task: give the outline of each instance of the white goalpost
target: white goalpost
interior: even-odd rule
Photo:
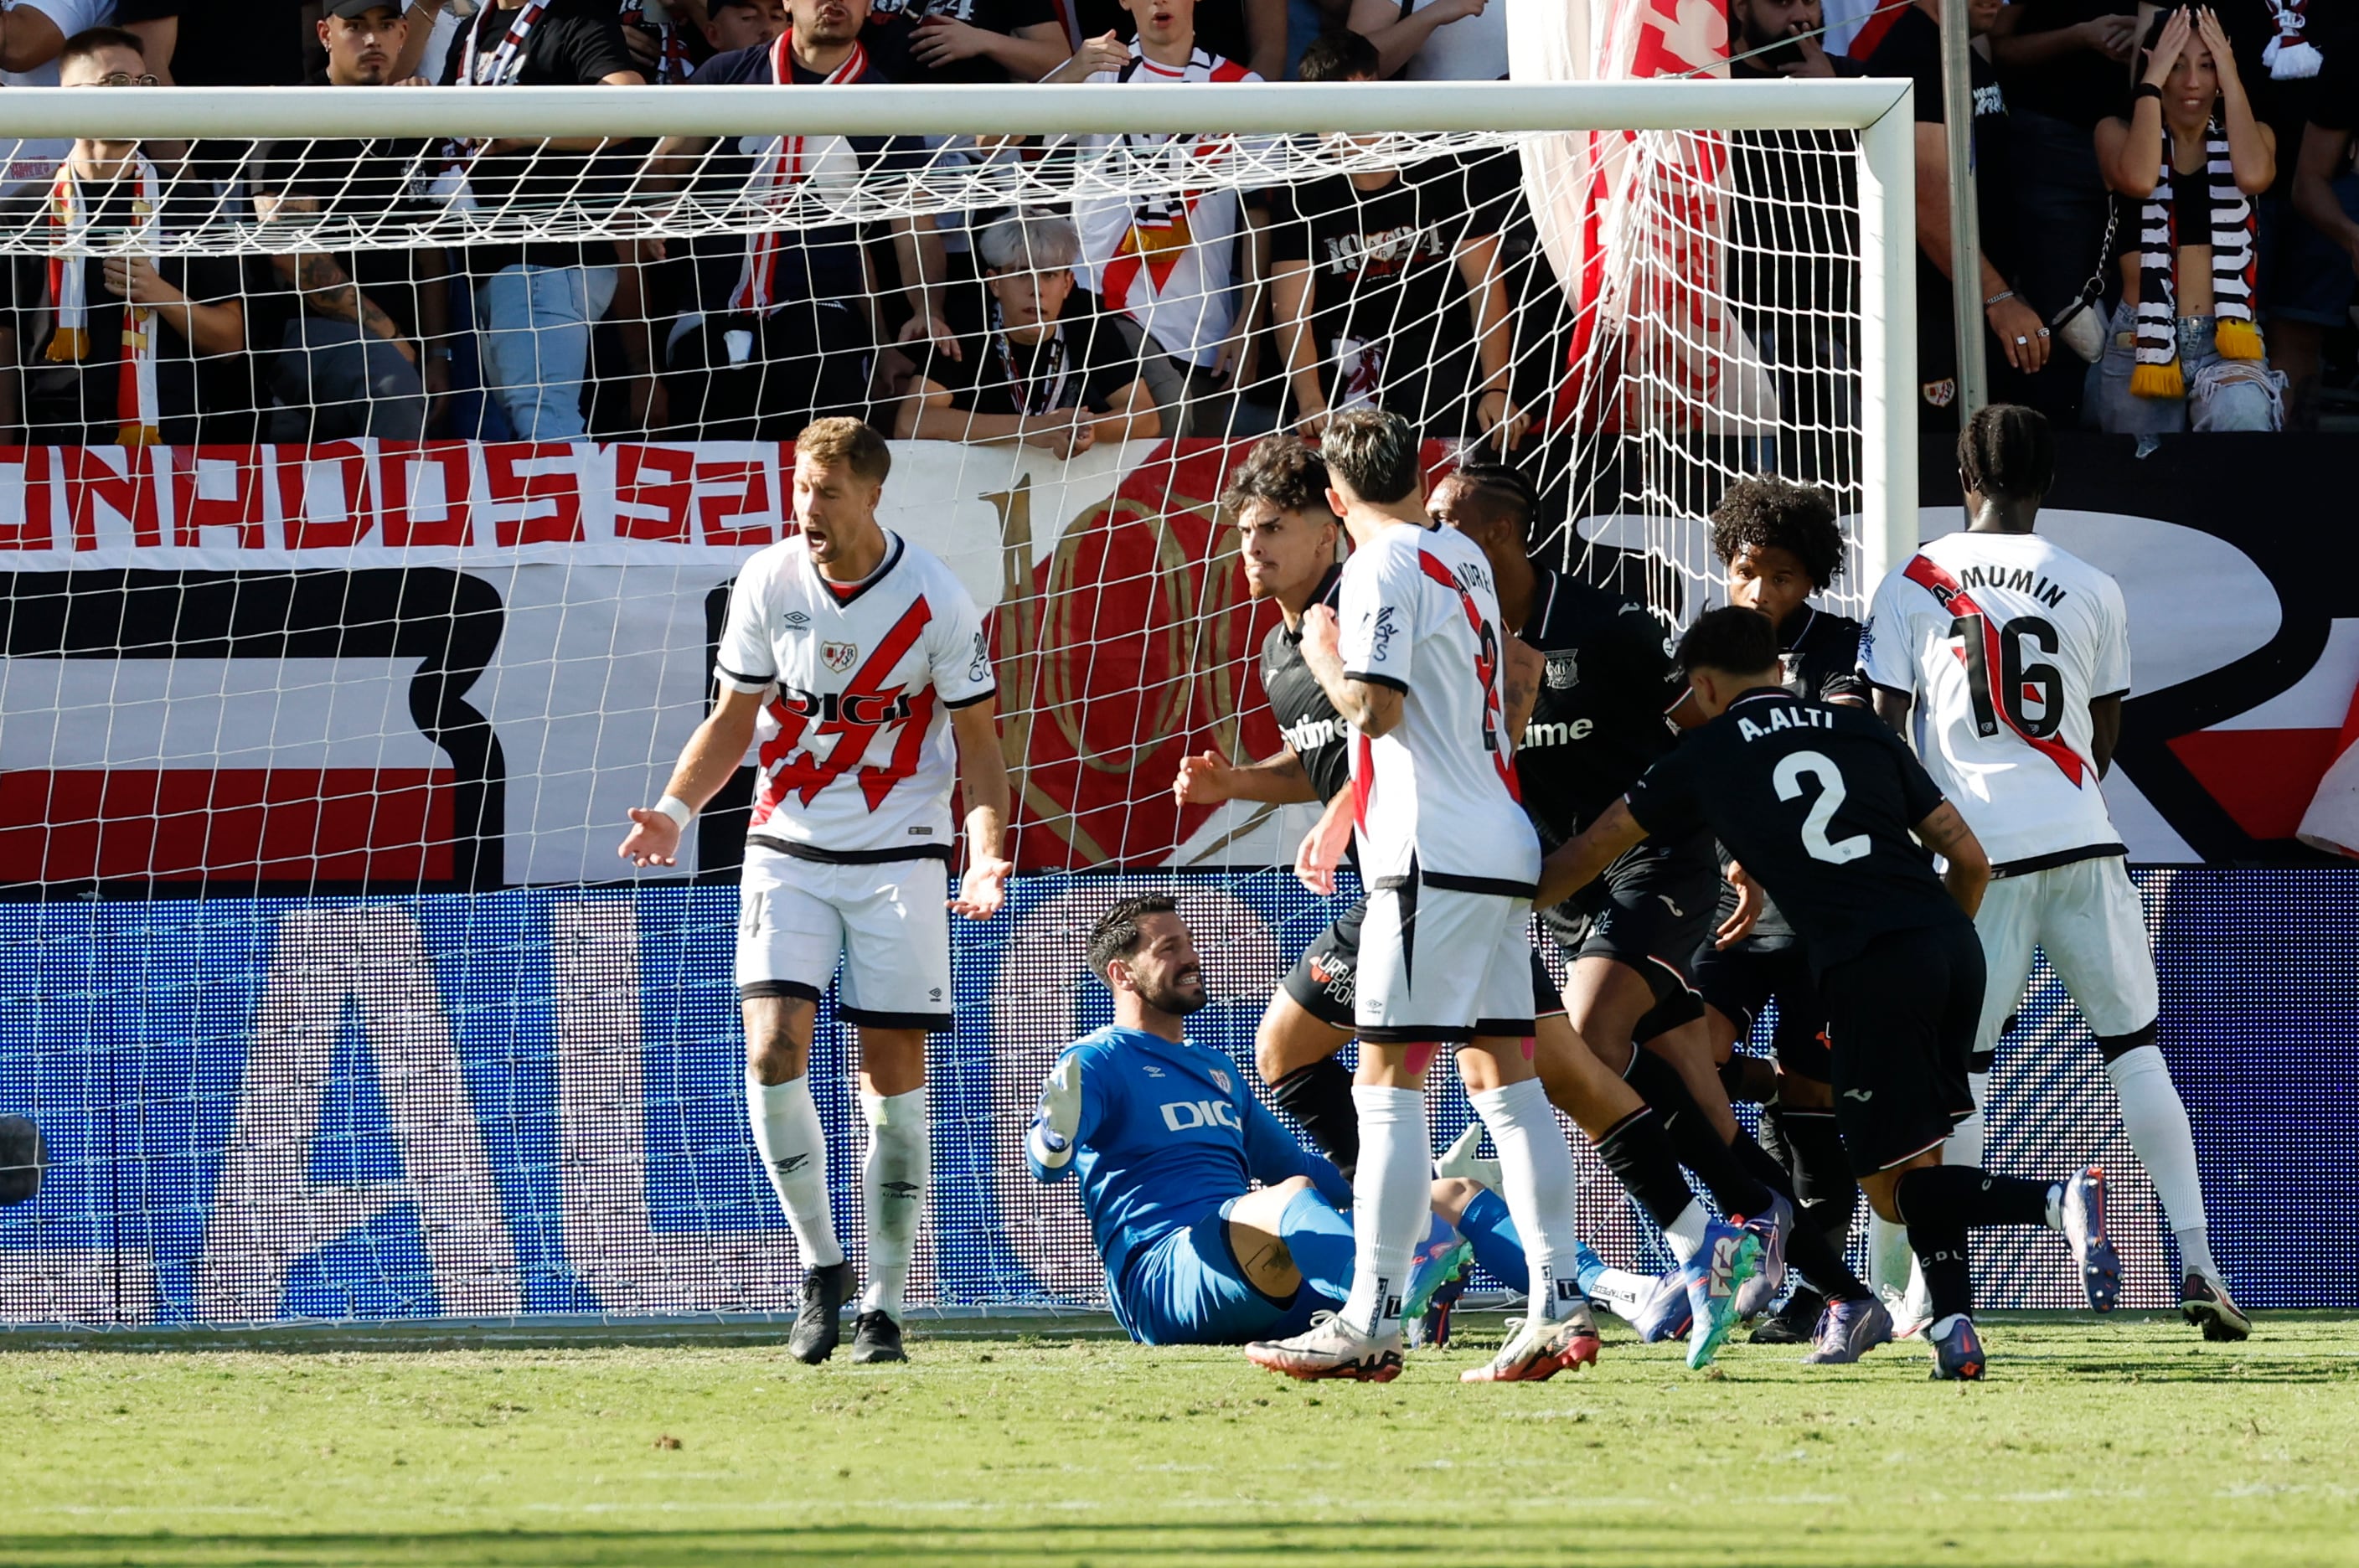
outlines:
[[[1055,1051],[1102,1018],[1079,950],[1093,916],[1122,892],[1175,885],[1208,950],[1206,1036],[1247,1063],[1261,1001],[1326,915],[1283,871],[1313,813],[1303,807],[1181,807],[1169,786],[1181,755],[1264,756],[1278,745],[1255,667],[1272,611],[1246,597],[1221,491],[1254,435],[1365,401],[1419,421],[1433,467],[1501,455],[1533,480],[1551,551],[1683,623],[1720,594],[1704,519],[1727,482],[1770,468],[1832,487],[1854,548],[1832,599],[1853,609],[1917,543],[1913,118],[1906,80],[1300,85],[48,90],[0,94],[0,146],[54,169],[0,197],[0,1109],[42,1126],[50,1162],[41,1195],[0,1214],[0,1322],[145,1324],[772,1312],[791,1305],[795,1249],[749,1149],[728,956],[750,771],[701,819],[676,877],[632,881],[613,847],[704,711],[722,604],[745,557],[790,530],[791,436],[812,413],[856,411],[897,437],[884,521],[942,556],[987,613],[1017,808],[1018,887],[1005,915],[958,937],[957,1031],[935,1046],[935,1194],[911,1295],[946,1311],[1088,1305],[1102,1283],[1071,1192],[1034,1191],[1020,1136]],[[854,1095],[824,1026],[813,1081],[831,1133],[858,1142]],[[1583,1213],[1617,1262],[1645,1247],[1592,1160]],[[836,1211],[857,1235],[857,1160],[838,1160]]]

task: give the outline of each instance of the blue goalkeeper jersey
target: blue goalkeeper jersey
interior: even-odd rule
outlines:
[[[1169,1041],[1145,1031],[1108,1026],[1069,1046],[1059,1059],[1079,1061],[1082,1104],[1071,1161],[1057,1168],[1043,1167],[1027,1138],[1027,1159],[1038,1180],[1054,1181],[1077,1170],[1096,1247],[1118,1302],[1129,1259],[1165,1236],[1250,1190],[1255,1181],[1270,1185],[1298,1175],[1308,1177],[1331,1203],[1348,1207],[1352,1189],[1329,1160],[1301,1146],[1254,1096],[1234,1060],[1214,1047]]]

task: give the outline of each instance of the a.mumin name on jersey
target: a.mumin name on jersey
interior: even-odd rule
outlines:
[[[1593,721],[1585,717],[1568,722],[1528,723],[1519,745],[1526,749],[1565,745],[1587,739],[1595,728]]]
[[[841,722],[855,725],[875,726],[907,719],[911,712],[907,694],[897,690],[882,693],[845,692],[811,692],[781,685],[776,704],[787,713],[803,718],[817,717],[825,723]]]
[[[2008,569],[1976,564],[1965,567],[1958,573],[1960,588],[1968,590],[1984,587],[2028,594],[2049,607],[2059,605],[2068,595],[2068,590],[2027,568]]]
[[[1776,732],[1799,727],[1834,728],[1834,715],[1831,711],[1803,706],[1781,706],[1771,709],[1767,722],[1756,724],[1751,718],[1740,716],[1738,732],[1748,743]]]
[[[1279,734],[1288,745],[1299,757],[1324,746],[1347,741],[1350,734],[1348,724],[1339,718],[1315,719],[1304,718],[1290,725],[1280,726]]]

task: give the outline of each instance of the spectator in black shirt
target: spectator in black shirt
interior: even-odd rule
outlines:
[[[856,224],[845,223],[701,237],[666,245],[685,304],[670,330],[665,357],[669,410],[680,426],[715,439],[788,440],[807,422],[834,415],[868,417],[877,347],[891,335]],[[741,137],[667,136],[654,150],[644,182],[652,191],[685,189],[700,203],[775,200],[806,180],[842,190],[876,167],[913,170],[924,164],[924,143],[918,137],[748,136]],[[789,27],[770,46],[715,57],[698,71],[695,85],[873,83],[883,81],[864,46],[864,14],[842,0],[789,0]],[[940,235],[930,218],[891,220],[897,262],[910,312],[898,342],[930,341],[953,358],[962,351],[939,312],[938,292],[945,266]]]
[[[2034,310],[2049,321],[2081,295],[2093,274],[2102,271],[2107,202],[2092,133],[2126,92],[2136,45],[2136,0],[2017,0],[2004,8],[1992,37],[1994,60],[2006,99],[2006,138],[2019,233],[2037,241],[2022,245],[2016,258],[2015,281]],[[2077,423],[2082,380],[2074,365],[2060,363],[2057,373],[2037,377],[2028,391],[2036,405],[2059,423]]]
[[[209,86],[272,86],[299,84],[305,78],[303,0],[116,0],[116,24],[140,38],[149,69],[166,85]]]
[[[266,440],[294,442],[365,436],[414,441],[424,433],[431,397],[450,392],[449,299],[442,251],[392,243],[273,256],[272,267],[292,291],[283,297],[271,390],[277,403],[266,424]],[[300,139],[276,145],[253,183],[256,214],[266,223],[321,216],[343,223],[404,225],[431,217],[430,186],[443,160],[428,139]],[[328,62],[321,85],[383,86],[406,42],[408,24],[393,0],[331,0],[318,27]]]
[[[0,233],[12,242],[0,275],[0,426],[26,444],[188,444],[205,438],[202,412],[241,407],[245,322],[238,265],[228,256],[145,255],[137,237],[202,227],[213,216],[211,201],[166,182],[136,142],[77,140],[54,180],[16,186],[0,194]],[[153,81],[135,34],[102,27],[69,38],[60,58],[61,85],[84,87]],[[113,251],[79,259],[45,255],[73,243]]]
[[[864,38],[878,69],[891,81],[914,84],[1039,81],[1064,65],[1072,53],[1053,0],[871,0]]]
[[[1063,218],[1002,219],[977,236],[977,250],[984,271],[984,320],[960,336],[958,355],[936,350],[926,357],[896,419],[897,438],[1027,442],[1068,458],[1099,442],[1151,438],[1161,429],[1156,403],[1121,335],[1095,311],[1069,320],[1065,307],[1075,292],[1071,267],[1079,253],[1079,236]]]
[[[628,247],[611,242],[537,240],[472,246],[465,261],[474,289],[485,382],[516,436],[528,441],[569,441],[588,433],[582,405],[592,324],[604,317],[623,281],[617,263],[632,259]],[[516,5],[487,5],[468,22],[445,63],[445,85],[645,85],[615,20],[612,0],[517,0]],[[539,223],[554,211],[618,196],[625,182],[622,147],[603,137],[493,139],[474,150],[467,179],[478,219]]]
[[[1398,414],[1429,434],[1484,434],[1511,451],[1529,424],[1509,393],[1512,332],[1500,270],[1498,231],[1510,191],[1495,161],[1439,158],[1406,169],[1334,175],[1270,192],[1269,237],[1275,320],[1295,402],[1297,430],[1315,440],[1332,413],[1370,406]],[[1375,80],[1376,51],[1358,35],[1339,30],[1314,41],[1301,63],[1305,82]]]
[[[2348,323],[2359,267],[2359,173],[2353,167],[2354,130],[2359,124],[2359,27],[2346,24],[2341,34],[2315,38],[2324,58],[2296,151],[2289,201],[2297,217],[2281,229],[2275,260],[2264,254],[2264,296],[2273,335],[2272,357],[2291,379],[2289,425],[2300,429],[2315,421],[2311,400],[2321,370],[2321,341],[2327,331]]]
[[[1781,413],[1793,436],[1780,444],[1793,471],[1810,477],[1834,478],[1851,456],[1842,433],[1856,427],[1856,343],[1851,330],[1858,301],[1856,170],[1849,134],[1810,130],[1743,131],[1729,136],[1730,181],[1723,278],[1737,320],[1776,379]],[[1732,0],[1731,81],[1864,76],[1865,66],[1820,47],[1824,24],[1821,0]]]
[[[1955,421],[1956,331],[1951,302],[1948,147],[1943,120],[1944,91],[1940,19],[1944,0],[1917,0],[1895,20],[1867,62],[1870,76],[1906,76],[1914,80],[1917,233],[1919,243],[1919,370],[1922,386],[1920,421],[1930,428],[1944,428]],[[1978,284],[1984,321],[1991,335],[1989,393],[1993,401],[2029,401],[2024,381],[2040,373],[2050,358],[2051,335],[2045,320],[2008,280],[2016,254],[2012,177],[1998,128],[2006,114],[2006,100],[1992,68],[1976,53],[1970,55],[1973,130],[1977,172],[1977,211],[1983,252]],[[1988,33],[2000,9],[1998,0],[1968,0],[1974,35]]]

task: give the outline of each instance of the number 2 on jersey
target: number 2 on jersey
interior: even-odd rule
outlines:
[[[1984,737],[1997,735],[2001,714],[2010,727],[2029,739],[2045,739],[2061,727],[2063,688],[2061,674],[2052,664],[2026,660],[2023,644],[2035,643],[2041,653],[2055,654],[2061,643],[2055,626],[2039,616],[2023,616],[1997,625],[1994,637],[1985,616],[1975,613],[1953,618],[1948,635],[1960,640],[1977,733]],[[1999,668],[1995,681],[1987,650],[1994,640],[1999,648]],[[2038,704],[2037,716],[2026,713],[2027,702]]]
[[[1817,751],[1799,751],[1782,758],[1772,775],[1779,800],[1791,801],[1803,796],[1805,779],[1815,780],[1820,789],[1802,825],[1800,835],[1805,849],[1814,859],[1840,866],[1870,854],[1873,845],[1869,835],[1863,833],[1831,842],[1827,831],[1848,794],[1840,769],[1831,758]]]

